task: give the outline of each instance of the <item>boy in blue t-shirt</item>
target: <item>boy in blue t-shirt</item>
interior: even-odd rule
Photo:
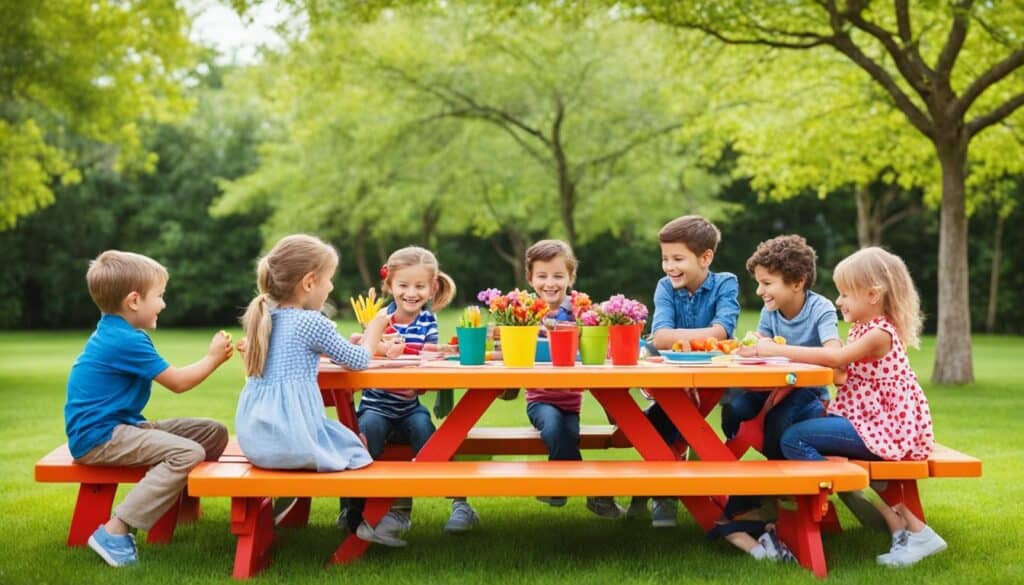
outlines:
[[[233,354],[229,336],[222,332],[215,335],[204,358],[184,368],[171,367],[156,351],[144,329],[153,329],[165,305],[163,297],[168,277],[166,269],[150,257],[108,249],[91,262],[86,276],[90,295],[103,315],[72,368],[68,379],[65,419],[70,451],[76,463],[100,466],[152,466],[143,479],[128,493],[107,523],[98,527],[87,543],[111,566],[124,566],[138,562],[132,527],[147,530],[176,502],[186,485],[188,472],[204,460],[217,460],[228,442],[228,429],[216,421],[197,419],[146,420],[141,414],[150,397],[153,379],[177,394],[194,388]]]
[[[654,312],[652,320],[652,343],[656,349],[669,349],[677,341],[709,338],[728,339],[734,332],[739,313],[738,280],[734,274],[726,272],[715,273],[709,269],[721,238],[718,228],[702,216],[689,215],[674,219],[663,226],[659,233],[663,272],[667,275],[659,280],[654,295]],[[651,509],[653,527],[671,527],[676,525],[677,500],[673,498],[654,498]],[[662,437],[671,445],[681,434],[656,402],[645,413]],[[633,517],[643,515],[647,498],[634,496],[626,516]]]

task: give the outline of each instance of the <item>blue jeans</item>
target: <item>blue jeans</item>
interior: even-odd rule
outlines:
[[[414,457],[436,430],[428,410],[421,403],[411,413],[399,418],[389,418],[375,411],[361,408],[358,413],[358,422],[360,431],[366,438],[368,451],[375,460],[379,457],[387,443],[410,444]]]
[[[389,418],[373,410],[361,409],[357,413],[360,432],[366,437],[368,451],[374,459],[378,458],[387,443],[409,444],[414,456],[419,452],[435,430],[429,411],[422,405],[418,405],[411,413],[399,418]],[[347,510],[346,520],[350,532],[354,534],[362,520],[362,515],[365,505],[365,498],[340,498],[341,508]],[[396,501],[397,506],[403,505],[401,501]],[[411,500],[407,500],[407,505],[411,506]]]
[[[792,426],[783,433],[780,441],[782,453],[786,459],[816,461],[825,459],[824,455],[841,456],[854,459],[876,460],[880,458],[869,450],[849,420],[837,415],[829,415],[824,417],[800,422]]]
[[[547,403],[539,402],[528,402],[527,407],[527,413],[531,424],[541,432],[541,437],[549,451],[549,460],[583,460],[579,449],[580,419],[579,413],[569,412]]]
[[[792,425],[807,420],[822,417],[825,413],[823,400],[828,400],[828,391],[823,387],[807,387],[794,389],[767,413],[764,420],[763,453],[767,459],[779,460],[784,458],[780,446],[781,435]],[[727,439],[732,439],[738,432],[740,424],[757,416],[768,399],[770,392],[762,392],[738,390],[730,390],[721,410],[722,429]]]
[[[665,442],[670,446],[682,437],[680,433],[659,404],[655,402],[643,412]]]

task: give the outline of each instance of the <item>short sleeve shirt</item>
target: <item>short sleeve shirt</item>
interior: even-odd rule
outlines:
[[[158,354],[149,336],[144,331],[136,329],[118,315],[103,315],[81,354],[73,365],[68,379],[65,412],[66,432],[72,457],[82,457],[95,447],[109,440],[116,426],[122,424],[134,425],[146,420],[141,414],[150,397],[153,379],[169,367],[169,363]]]
[[[833,303],[825,297],[812,291],[807,291],[803,307],[793,319],[786,319],[779,310],[762,309],[757,331],[768,336],[781,336],[786,338],[787,344],[808,347],[820,347],[827,341],[840,339],[838,331],[838,317]]]
[[[704,282],[692,294],[686,288],[674,289],[669,278],[665,277],[658,281],[654,296],[654,314],[652,320],[652,332],[662,329],[694,329],[710,327],[715,324],[721,325],[729,337],[733,337],[739,313],[738,289],[738,279],[734,274],[726,272],[717,273],[709,272]]]

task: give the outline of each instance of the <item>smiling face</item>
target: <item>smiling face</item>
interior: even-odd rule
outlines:
[[[778,310],[787,319],[794,319],[803,307],[805,296],[803,281],[792,283],[786,283],[781,273],[769,271],[766,267],[758,265],[754,267],[754,277],[757,283],[756,294],[763,299],[765,309],[772,311]]]
[[[138,329],[155,329],[157,325],[158,315],[166,306],[164,299],[166,281],[161,281],[153,285],[145,295],[136,292],[130,293],[124,302],[125,309],[122,315],[134,327]]]
[[[851,291],[837,286],[839,293],[836,303],[845,321],[853,323],[868,321],[882,314],[881,294],[875,289],[869,289],[865,291]]]
[[[426,265],[413,265],[400,268],[393,270],[389,277],[388,287],[395,301],[399,317],[411,318],[419,314],[425,305],[437,293],[437,286],[436,279],[433,273]]]
[[[566,260],[563,256],[557,256],[549,260],[535,260],[528,269],[528,278],[531,285],[540,298],[544,301],[553,309],[558,307],[564,300],[567,294],[567,289],[574,283],[574,275],[570,272]]]
[[[670,278],[673,289],[680,289],[685,288],[692,293],[707,279],[708,269],[715,253],[709,249],[699,256],[693,253],[687,245],[679,242],[660,242],[663,272]]]

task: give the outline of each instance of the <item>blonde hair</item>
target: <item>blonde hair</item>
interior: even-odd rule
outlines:
[[[430,300],[432,310],[436,312],[449,305],[454,297],[456,290],[455,283],[451,277],[439,269],[439,264],[433,253],[424,248],[416,246],[410,246],[398,250],[391,254],[386,264],[387,274],[384,280],[384,285],[389,291],[396,271],[406,267],[425,266],[432,272],[437,285],[437,289],[434,295]]]
[[[919,296],[905,263],[901,258],[879,247],[866,247],[842,260],[834,269],[834,280],[836,285],[844,290],[859,293],[875,290],[880,294],[883,304],[883,312],[894,325],[905,346],[919,348],[919,337],[923,322]]]
[[[106,314],[118,313],[121,309],[123,300],[132,292],[137,292],[144,298],[151,289],[167,282],[169,277],[168,272],[160,263],[144,255],[116,250],[106,250],[90,262],[86,277],[89,294],[99,309]]]
[[[277,304],[290,298],[306,274],[313,273],[320,275],[329,268],[336,267],[339,258],[336,249],[314,236],[299,234],[284,237],[264,256],[257,263],[257,285],[259,293],[249,304],[241,320],[245,332],[246,348],[244,359],[247,376],[262,376],[267,355],[272,324],[270,313]]]
[[[563,257],[571,280],[575,278],[578,262],[569,244],[561,240],[551,239],[539,241],[529,247],[525,254],[527,279],[531,278],[533,264],[538,261],[549,262],[558,257]]]

